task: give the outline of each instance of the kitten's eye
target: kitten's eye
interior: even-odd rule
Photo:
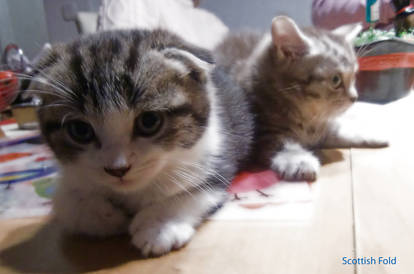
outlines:
[[[147,137],[151,136],[157,133],[160,129],[162,125],[163,121],[163,117],[161,113],[155,112],[144,112],[137,118],[136,125],[136,130],[138,134],[142,136]]]
[[[331,79],[331,84],[334,89],[336,89],[340,87],[342,83],[342,79],[341,75],[337,74],[335,74]]]
[[[82,144],[87,144],[93,141],[95,137],[94,131],[92,127],[92,126],[85,122],[78,120],[74,120],[73,121],[69,121],[66,125],[67,131],[70,137],[76,142]]]

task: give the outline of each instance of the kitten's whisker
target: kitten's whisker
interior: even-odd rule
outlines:
[[[365,55],[365,51],[366,51],[368,47],[369,46],[365,45],[361,47],[356,54],[358,58],[359,57],[360,57]]]
[[[35,89],[29,89],[24,91],[31,92],[38,94],[43,94],[48,95],[55,96],[64,100],[65,100],[64,102],[68,101],[68,99],[69,99],[71,103],[73,101],[72,98],[70,98],[63,96],[62,94],[48,91]]]
[[[357,51],[356,55],[359,57],[365,56],[367,54],[378,47],[377,45],[371,46],[370,44],[366,44],[366,45],[361,46],[359,50]]]
[[[50,104],[48,105],[38,106],[38,108],[43,109],[47,108],[51,108],[56,107],[56,108],[60,107],[64,108],[68,106],[65,104]]]
[[[191,166],[199,169],[199,171],[203,171],[208,173],[209,175],[213,175],[220,179],[220,181],[226,184],[228,184],[228,180],[227,180],[220,174],[213,169],[211,168],[207,168],[204,166],[199,165],[195,163],[183,162],[183,163],[187,165],[191,165]]]
[[[42,84],[50,86],[61,92],[59,93],[53,92],[55,93],[50,92],[51,95],[54,95],[63,98],[70,100],[68,101],[72,101],[75,100],[71,97],[65,92],[58,87],[48,82],[43,81],[37,78],[35,78],[27,76],[19,76],[19,74],[16,78],[20,80],[28,80],[41,83]],[[0,83],[10,81],[10,79],[2,79],[1,78]],[[35,92],[39,90],[37,90],[25,90],[25,92]]]
[[[199,171],[204,172],[214,177],[224,184],[226,185],[230,185],[232,183],[224,177],[215,170],[213,168],[202,166],[196,163],[192,163],[188,162],[180,161],[183,165],[188,165],[193,167],[198,168]]]
[[[54,82],[55,83],[61,87],[63,91],[64,91],[73,95],[75,94],[71,89],[66,86],[61,82],[58,80],[53,78],[48,75],[42,70],[35,70],[43,76],[50,81]]]
[[[374,47],[371,48],[366,50],[363,52],[363,54],[364,56],[368,54],[376,48]]]
[[[366,45],[361,45],[363,46],[360,46],[356,52],[356,56],[360,56],[360,54],[363,49]]]
[[[300,87],[302,87],[298,84],[294,84],[292,85],[278,90],[281,92],[285,92],[292,91],[292,90],[296,91],[300,90]]]
[[[42,84],[50,86],[58,91],[59,91],[64,94],[69,98],[71,98],[70,94],[71,95],[74,95],[74,92],[69,89],[62,84],[60,84],[60,87],[56,85],[57,81],[52,79],[50,76],[48,79],[46,79],[50,81],[46,81],[40,78],[32,76],[32,75],[20,73],[15,73],[15,77],[16,75],[18,79],[34,81]]]
[[[175,177],[174,178],[171,174],[167,174],[167,178],[168,177],[170,178],[170,182],[174,183],[174,184],[187,193],[192,197],[194,197],[194,196],[188,189],[183,186],[177,181]]]
[[[163,184],[161,183],[160,182],[158,179],[155,179],[153,182],[153,183],[161,192],[166,193],[167,193],[166,189],[165,189]]]
[[[4,79],[0,79],[1,83],[2,82],[12,81],[14,79],[12,78],[2,78]],[[15,79],[30,80],[30,78],[25,78],[18,76],[14,78],[17,78]]]
[[[132,175],[132,177],[135,177],[135,175],[140,175],[139,173],[144,170],[150,168],[151,168],[156,165],[154,164],[155,160],[153,159],[154,160],[150,160],[145,163],[141,165],[137,168],[132,169],[129,175]]]
[[[72,113],[68,113],[64,115],[61,121],[61,126],[63,127],[67,118],[71,116],[77,117],[75,116],[78,116]]]
[[[198,174],[193,171],[188,172],[190,171],[188,169],[178,168],[173,172],[177,175],[192,187],[194,187],[199,190],[204,191],[204,190],[211,191],[212,189],[208,187],[208,185],[206,182],[206,178],[204,177],[198,176]]]

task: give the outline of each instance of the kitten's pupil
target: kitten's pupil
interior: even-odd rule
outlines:
[[[67,130],[69,135],[75,142],[83,144],[87,144],[93,141],[95,136],[93,129],[88,123],[82,121],[76,120],[67,123]]]
[[[157,115],[154,115],[156,114],[149,112],[151,113],[146,113],[142,116],[141,121],[142,119],[142,125],[147,129],[151,129],[155,127],[159,120]]]
[[[333,76],[331,80],[333,88],[339,88],[342,83],[342,79],[340,75],[338,74],[337,74]]]
[[[137,130],[139,135],[146,137],[153,135],[158,132],[158,131],[161,127],[162,123],[162,116],[160,113],[154,112],[144,112],[138,117],[137,126]]]

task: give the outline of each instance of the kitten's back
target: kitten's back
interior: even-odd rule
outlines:
[[[252,53],[260,41],[263,37],[263,33],[256,31],[248,30],[238,32],[229,34],[217,47],[215,51],[215,56],[217,63],[221,65],[227,71],[234,67],[236,63],[239,63],[247,59]]]

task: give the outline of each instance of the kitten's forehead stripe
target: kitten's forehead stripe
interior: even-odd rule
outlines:
[[[129,55],[125,63],[126,63],[127,70],[131,72],[135,70],[139,60],[138,57],[138,49],[136,44],[134,43],[130,46],[129,51]]]
[[[99,45],[94,44],[90,45],[89,50],[91,56],[95,56],[95,58],[98,54],[99,50],[98,46]]]
[[[122,45],[121,41],[117,38],[113,37],[115,38],[110,39],[111,51],[111,53],[115,56],[119,55],[122,49]]]
[[[139,43],[140,45],[143,36],[141,32],[137,31],[133,31],[131,34],[132,38],[132,42],[128,50],[128,56],[125,62],[128,71],[133,72],[137,67],[138,62],[140,57],[138,51]]]
[[[71,89],[73,90],[77,90],[77,91],[74,95],[76,96],[75,100],[77,103],[77,107],[83,112],[85,109],[85,98],[84,93],[87,91],[88,87],[87,80],[84,74],[82,66],[83,60],[83,59],[80,52],[79,45],[78,43],[74,43],[74,44],[71,49],[72,57],[70,61],[70,67],[75,77],[75,82],[74,85],[76,86]]]
[[[82,115],[85,120],[90,121],[97,119],[104,123],[111,120],[111,111],[131,111],[137,116],[144,111],[163,111],[172,121],[173,127],[168,128],[163,137],[159,140],[159,144],[165,147],[182,147],[188,148],[195,144],[206,128],[210,111],[210,103],[208,95],[207,81],[213,59],[209,52],[187,44],[175,36],[163,31],[116,31],[97,34],[81,38],[75,42],[65,45],[65,50],[58,53],[63,57],[56,57],[57,61],[55,65],[58,69],[49,69],[53,73],[57,72],[62,76],[61,81],[73,91],[73,95],[68,93],[68,100],[64,101],[65,106]],[[62,138],[65,129],[60,125],[56,124],[42,129],[45,135],[58,139]],[[60,124],[66,113],[54,112],[49,108],[45,109],[42,121],[56,121]],[[72,154],[68,151],[63,152],[65,158],[76,157],[77,150]],[[47,104],[53,104],[55,99],[51,99]],[[164,50],[172,54],[166,57]],[[157,51],[158,56],[150,54]],[[48,56],[51,60],[56,58]]]
[[[141,88],[135,87],[134,83],[130,74],[126,73],[123,73],[121,77],[121,84],[123,88],[128,99],[127,102],[130,107],[134,107],[134,106],[137,102],[143,93],[143,89]]]

